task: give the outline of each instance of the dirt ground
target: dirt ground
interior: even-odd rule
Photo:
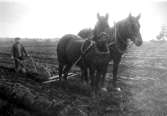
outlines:
[[[128,50],[128,53],[124,55],[120,65],[118,77],[118,85],[121,89],[120,92],[113,90],[111,83],[109,86],[109,92],[103,92],[96,97],[97,98],[92,98],[91,95],[90,87],[82,84],[79,78],[70,79],[66,84],[58,82],[54,82],[49,84],[43,84],[35,81],[28,75],[15,74],[11,69],[0,67],[0,71],[1,75],[0,78],[0,82],[6,82],[18,83],[30,89],[31,91],[36,92],[41,95],[50,100],[54,100],[58,101],[62,104],[62,108],[59,109],[55,115],[62,116],[166,116],[167,114],[167,61],[167,43],[161,42],[153,43],[144,43],[144,45],[138,48],[134,47]],[[12,105],[11,110],[3,111],[2,115],[6,115],[19,116],[21,111],[23,116],[35,116],[31,111]],[[111,75],[112,68],[110,64],[107,75],[107,82],[112,79],[112,73]],[[0,111],[6,107],[3,100],[0,100],[0,102],[4,104],[0,106]]]
[[[133,108],[135,108],[134,112],[136,115],[143,116],[166,116],[167,114],[167,71],[166,73],[167,67],[167,61],[166,63],[167,58],[167,54],[166,43],[148,43],[137,49],[136,50],[129,53],[125,64],[130,64],[126,66],[134,66],[129,68],[125,71],[120,74],[121,79],[125,79],[124,84],[125,82],[127,86],[130,86],[129,91],[131,93],[131,97],[129,103]],[[132,60],[127,60],[130,59]]]

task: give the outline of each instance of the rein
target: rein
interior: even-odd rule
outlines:
[[[85,42],[82,44],[81,49],[81,53],[82,53],[79,57],[74,63],[73,65],[76,65],[87,53],[94,45],[95,43],[92,41],[90,41],[90,44],[84,52],[83,48],[85,44]]]

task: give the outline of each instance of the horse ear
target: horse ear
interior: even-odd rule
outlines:
[[[106,12],[106,16],[105,16],[108,21],[109,16],[108,12],[107,14]]]
[[[97,18],[100,19],[100,16],[98,12],[97,14]]]
[[[141,16],[141,12],[136,18],[138,20],[139,20]]]
[[[132,16],[130,12],[128,17],[131,18]]]

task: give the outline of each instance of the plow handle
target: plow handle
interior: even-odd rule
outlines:
[[[37,70],[36,66],[32,57],[30,57],[31,60],[36,73],[37,73]]]

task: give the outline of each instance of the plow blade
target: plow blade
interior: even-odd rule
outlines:
[[[48,78],[50,79],[47,81],[42,82],[45,84],[57,81],[59,80],[59,75],[56,75]],[[69,73],[67,77],[68,78],[66,79],[71,78],[81,75],[80,74],[76,73]],[[62,76],[64,76],[63,74]]]

